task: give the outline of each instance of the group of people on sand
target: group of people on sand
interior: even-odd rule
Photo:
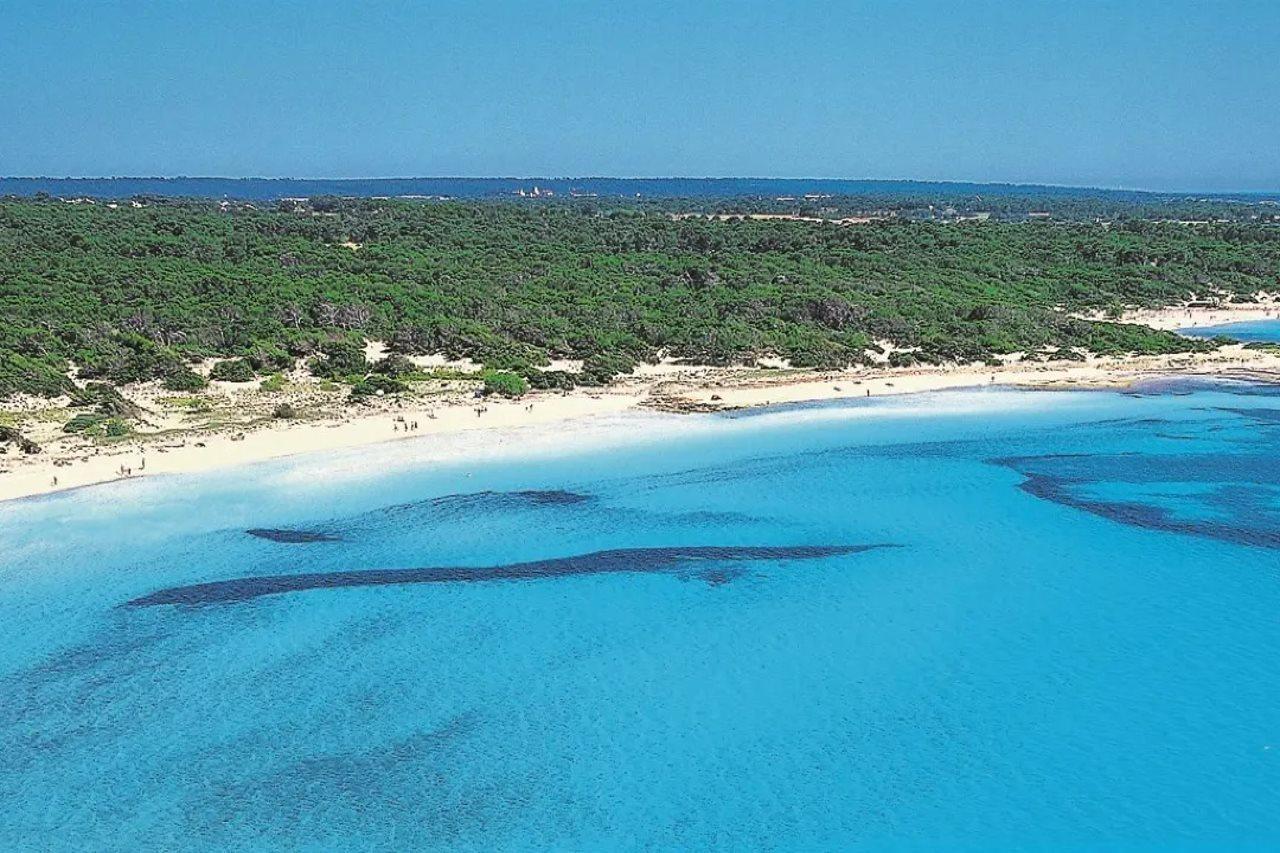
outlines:
[[[134,476],[134,468],[131,466],[127,466],[122,463],[117,468],[116,475],[121,478],[127,478]],[[141,472],[146,470],[146,460],[144,455],[140,460],[138,471]],[[51,479],[51,487],[56,489],[59,485],[59,479],[55,474]],[[86,462],[88,457],[85,457]]]
[[[418,420],[408,420],[403,416],[396,416],[393,422],[393,431],[399,432],[402,427],[405,432],[416,431],[420,428]],[[429,410],[426,414],[427,418],[432,420],[437,419],[437,413],[433,410]]]
[[[415,431],[419,429],[419,423],[415,420],[407,420],[402,416],[396,416],[393,422],[393,432],[399,432],[403,426],[404,432]],[[473,410],[478,418],[489,411],[489,405],[474,406]],[[427,412],[426,417],[433,420],[437,418],[437,413],[433,410]],[[534,407],[533,403],[529,403],[524,406],[525,411],[531,413]]]
[[[122,477],[132,477],[134,470],[132,467],[121,464],[118,468],[117,474]],[[140,463],[139,471],[145,471],[146,465],[145,457],[142,457]]]

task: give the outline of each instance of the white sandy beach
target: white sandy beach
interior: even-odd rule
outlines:
[[[221,430],[167,429],[114,444],[94,446],[51,430],[42,440],[46,451],[25,457],[12,450],[0,460],[0,501],[138,476],[197,472],[306,453],[322,453],[391,441],[472,430],[500,430],[639,410],[702,411],[843,398],[861,398],[990,385],[1038,388],[1094,388],[1123,386],[1141,378],[1162,375],[1218,375],[1236,373],[1280,380],[1280,356],[1232,345],[1209,354],[1037,363],[1016,362],[999,367],[974,365],[930,368],[864,368],[823,374],[795,370],[654,366],[608,388],[530,394],[519,400],[476,400],[464,395],[404,401],[380,400],[370,406],[341,409],[341,415],[308,420],[259,419]]]
[[[1157,329],[1170,331],[1223,325],[1233,323],[1280,319],[1280,304],[1268,299],[1250,304],[1237,304],[1227,303],[1211,308],[1194,308],[1180,307],[1138,310],[1127,313],[1121,318],[1122,322],[1146,325]]]

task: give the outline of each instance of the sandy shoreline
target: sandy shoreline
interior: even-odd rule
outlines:
[[[1127,313],[1121,318],[1122,322],[1146,325],[1156,329],[1171,331],[1216,326],[1233,323],[1280,319],[1280,304],[1266,301],[1252,304],[1226,304],[1213,308],[1172,308],[1139,310]]]
[[[0,501],[9,500],[116,480],[131,468],[130,476],[193,473],[302,454],[331,452],[411,438],[476,430],[502,430],[633,411],[707,411],[831,399],[876,397],[988,385],[1034,388],[1116,388],[1152,376],[1246,374],[1260,379],[1280,381],[1280,356],[1233,345],[1208,354],[1058,362],[928,368],[867,368],[827,373],[790,370],[693,368],[666,370],[631,378],[608,388],[531,394],[520,400],[419,399],[344,410],[343,417],[301,421],[264,421],[222,431],[163,432],[101,447],[46,445],[46,452],[25,457],[11,450],[0,462]],[[409,431],[403,425],[417,422],[417,429]]]

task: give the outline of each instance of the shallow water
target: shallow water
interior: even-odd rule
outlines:
[[[816,848],[949,844],[987,846],[1280,843],[1280,586],[1280,397],[1254,385],[1172,385],[1143,394],[974,391],[808,406],[735,416],[625,418],[554,432],[424,439],[303,463],[296,460],[195,477],[139,480],[0,506],[0,849],[455,849]],[[439,462],[464,449],[468,463]]]
[[[1236,322],[1210,326],[1203,326],[1180,329],[1178,333],[1191,337],[1210,338],[1224,336],[1247,342],[1280,342],[1280,319],[1266,319],[1260,320]]]

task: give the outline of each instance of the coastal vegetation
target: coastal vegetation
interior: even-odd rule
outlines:
[[[40,453],[41,449],[37,443],[24,436],[17,427],[9,425],[0,425],[0,452],[6,452],[10,445],[15,446],[21,453],[32,455]]]
[[[528,382],[520,375],[507,371],[486,371],[483,375],[484,389],[486,393],[512,398],[522,396],[529,388]]]
[[[217,361],[210,370],[209,378],[214,380],[240,383],[253,381],[255,377],[253,369],[245,359],[240,358]]]
[[[791,220],[676,218],[668,211],[590,203],[544,205],[319,198],[262,205],[154,199],[117,204],[7,199],[0,205],[0,398],[17,393],[49,397],[73,392],[72,375],[108,387],[157,379],[174,392],[197,391],[206,380],[194,367],[215,358],[210,378],[236,382],[274,379],[303,362],[315,376],[350,385],[353,399],[401,391],[417,369],[409,357],[433,354],[472,360],[484,368],[483,385],[494,393],[600,384],[662,354],[717,366],[779,356],[797,367],[836,368],[886,358],[897,364],[986,361],[1021,352],[1031,357],[1196,351],[1216,345],[1134,325],[1079,319],[1087,311],[1117,316],[1127,307],[1167,305],[1209,295],[1245,300],[1280,287],[1280,226],[1263,221],[1179,224],[1136,218],[1110,222],[945,222],[890,219],[849,226]],[[384,340],[390,351],[379,362],[367,360],[365,341]],[[581,361],[581,370],[548,369],[556,359]]]
[[[781,213],[830,218],[886,213],[901,217],[932,220],[973,214],[1014,221],[1043,217],[1077,221],[1131,219],[1257,222],[1280,220],[1277,194],[1194,194],[1043,185],[885,180],[843,180],[728,178],[575,178],[571,179],[459,178],[344,179],[176,178],[32,178],[0,177],[0,194],[144,203],[167,198],[234,200],[270,205],[282,199],[326,197],[361,198],[450,199],[477,202],[517,201],[533,205],[621,205],[650,212],[690,213]]]

